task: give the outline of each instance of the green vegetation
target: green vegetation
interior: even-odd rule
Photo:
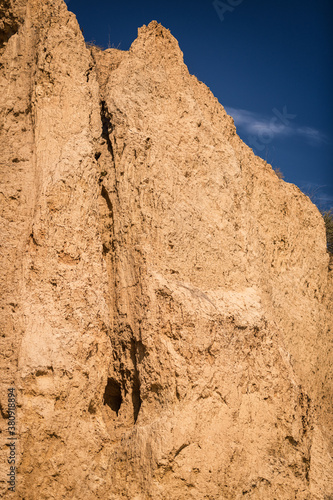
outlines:
[[[328,251],[332,254],[333,254],[333,210],[331,209],[329,210],[323,211],[321,212],[324,220],[326,229],[327,247]]]

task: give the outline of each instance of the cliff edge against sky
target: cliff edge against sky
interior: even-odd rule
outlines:
[[[238,136],[232,119],[206,86],[189,73],[175,37],[155,21],[141,28],[129,51],[87,47],[76,19],[62,0],[1,0],[0,71],[1,293],[1,492],[6,498],[45,499],[176,500],[187,499],[329,499],[333,496],[332,444],[332,278],[323,220],[318,210],[298,188],[278,178],[269,164],[254,155]],[[17,396],[16,493],[8,492],[7,390],[14,386]]]

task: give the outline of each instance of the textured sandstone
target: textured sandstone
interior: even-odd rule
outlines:
[[[0,85],[1,181],[1,406],[2,446],[7,438],[6,390],[14,382],[18,392],[19,448],[17,499],[238,499],[329,499],[333,494],[332,447],[332,271],[326,249],[324,223],[317,209],[298,188],[277,178],[271,167],[258,157],[238,138],[233,121],[204,84],[189,74],[177,42],[170,32],[154,21],[141,29],[129,52],[86,47],[80,28],[62,0],[2,0]],[[1,446],[1,489],[6,496],[7,451]]]

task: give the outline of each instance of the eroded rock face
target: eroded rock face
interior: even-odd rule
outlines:
[[[88,49],[75,18],[61,0],[3,2],[4,28],[0,78],[1,121],[2,297],[2,429],[6,428],[6,388],[14,382],[18,393],[19,463],[17,478],[17,497],[28,499],[232,499],[236,498],[319,499],[332,496],[331,329],[332,274],[326,249],[324,224],[318,210],[299,189],[278,179],[270,167],[239,139],[233,122],[205,85],[189,74],[177,42],[170,32],[155,22],[141,28],[129,51]],[[6,494],[6,449],[2,447],[2,491]]]

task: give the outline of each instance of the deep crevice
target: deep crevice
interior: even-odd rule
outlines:
[[[131,341],[131,351],[130,353],[134,369],[133,373],[132,392],[132,399],[133,409],[134,423],[136,423],[140,410],[142,402],[141,395],[141,386],[138,369],[137,362],[139,357],[139,361],[143,353],[139,351],[144,351],[144,348],[141,342],[138,342],[133,339]]]
[[[110,138],[110,134],[113,130],[114,128],[111,122],[110,114],[108,111],[108,109],[105,101],[101,101],[101,110],[102,132],[102,138],[106,141],[108,149],[111,155],[112,160],[114,161],[114,153],[112,144]]]
[[[136,375],[133,382],[132,393],[132,399],[133,409],[134,423],[136,423],[140,410],[142,402],[141,397],[140,386],[140,382],[137,376]]]
[[[106,405],[113,411],[118,415],[122,402],[121,388],[119,383],[115,380],[111,378],[108,378],[107,384],[105,388],[104,396],[103,401],[105,406]]]
[[[89,81],[90,75],[93,69],[93,66],[90,66],[87,71],[86,73],[86,77],[88,83]]]
[[[103,250],[102,251],[103,256],[107,255],[110,251],[110,248],[103,243],[102,246]]]
[[[113,208],[112,203],[110,199],[109,195],[106,189],[103,184],[101,192],[101,196],[103,197],[106,202],[108,209],[109,209],[111,218],[113,219]]]

